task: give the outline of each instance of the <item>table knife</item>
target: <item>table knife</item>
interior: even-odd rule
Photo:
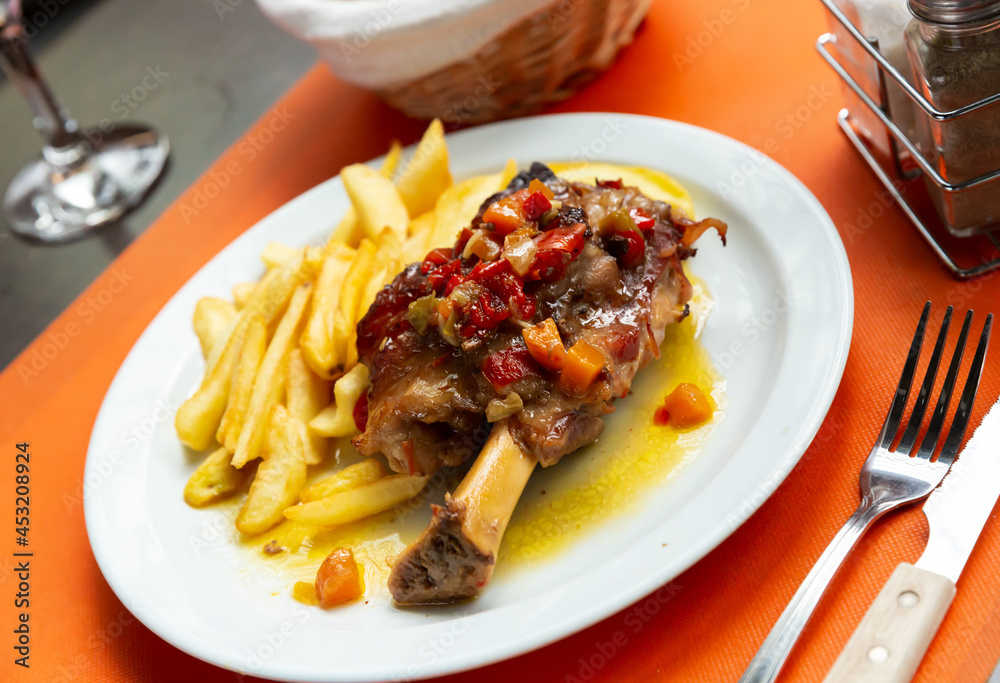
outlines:
[[[915,566],[904,562],[898,566],[866,613],[826,678],[824,683],[905,683],[911,680],[952,601],[956,591],[956,583],[1000,493],[1000,400],[991,408],[939,486],[922,506],[930,528],[927,546]]]

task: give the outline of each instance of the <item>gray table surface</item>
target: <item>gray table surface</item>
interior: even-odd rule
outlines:
[[[315,52],[270,23],[251,0],[226,0],[234,8],[220,17],[211,0],[101,0],[82,10],[69,6],[73,21],[54,37],[39,37],[35,58],[57,96],[82,126],[93,125],[103,118],[118,120],[115,100],[141,81],[148,66],[168,74],[130,114],[128,120],[153,124],[167,133],[173,149],[169,173],[142,205],[123,220],[74,243],[55,246],[26,243],[0,228],[0,367],[4,367],[86,288],[141,232],[316,61]],[[4,189],[18,168],[40,151],[41,141],[33,129],[26,105],[9,82],[0,83],[0,186]]]

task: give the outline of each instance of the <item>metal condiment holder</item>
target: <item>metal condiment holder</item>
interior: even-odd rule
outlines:
[[[927,116],[941,122],[953,121],[980,109],[1000,104],[1000,93],[951,111],[939,111],[897,71],[878,50],[874,41],[865,37],[843,12],[830,0],[820,0],[829,12],[877,64],[879,102],[874,101],[830,51],[829,45],[836,42],[835,36],[829,32],[819,37],[816,46],[822,57],[857,96],[860,101],[872,111],[888,132],[892,155],[891,169],[881,162],[855,128],[850,111],[846,108],[839,111],[838,120],[841,129],[929,245],[956,277],[972,278],[1000,268],[1000,230],[973,237],[958,238],[950,235],[927,201],[922,204],[906,199],[912,188],[919,196],[927,196],[927,190],[921,186],[920,177],[925,175],[944,192],[955,193],[1000,178],[1000,168],[967,181],[953,184],[944,179],[939,172],[918,150],[916,146],[897,126],[890,117],[887,93],[887,74]],[[907,152],[917,167],[907,170],[902,151]]]

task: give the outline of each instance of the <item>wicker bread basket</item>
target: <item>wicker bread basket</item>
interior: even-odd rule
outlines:
[[[632,39],[652,0],[466,0],[458,4],[443,0],[257,0],[266,14],[293,34],[314,44],[337,76],[370,89],[395,108],[417,118],[439,117],[447,124],[476,123],[534,113],[550,103],[567,98],[612,64],[620,49]]]

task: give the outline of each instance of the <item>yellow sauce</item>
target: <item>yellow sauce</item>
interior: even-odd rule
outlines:
[[[660,358],[638,374],[628,398],[618,402],[618,411],[606,417],[606,428],[599,441],[563,458],[556,466],[535,471],[519,503],[502,543],[497,562],[498,575],[550,557],[612,518],[630,509],[652,489],[675,476],[687,461],[693,459],[724,417],[726,408],[725,383],[712,366],[710,357],[697,340],[713,302],[703,287],[692,278],[695,288],[690,315],[683,323],[668,326]],[[305,588],[293,589],[295,582],[312,582],[323,559],[337,547],[350,547],[363,570],[366,602],[373,598],[388,599],[387,581],[392,561],[430,521],[430,502],[442,503],[444,492],[454,490],[459,480],[439,478],[424,495],[398,509],[338,528],[325,529],[287,520],[260,537],[241,540],[238,544],[249,565],[263,562],[268,569],[287,579],[288,592],[303,602],[316,604]],[[711,396],[716,408],[712,422],[686,431],[653,424],[655,407],[681,382],[694,383]],[[337,464],[310,472],[310,484],[361,458],[346,438],[337,442]],[[220,505],[234,519],[246,496],[238,496]],[[263,548],[272,540],[283,550],[269,555]]]
[[[564,457],[556,466],[536,471],[516,509],[502,543],[497,563],[498,572],[550,557],[613,516],[621,514],[640,501],[645,493],[678,473],[682,465],[694,458],[724,416],[726,405],[725,384],[712,365],[709,355],[696,339],[712,304],[703,287],[696,283],[691,316],[681,323],[667,327],[660,358],[638,374],[629,396],[618,404],[620,410],[605,418],[606,429],[597,442]],[[716,408],[713,421],[687,431],[655,425],[652,419],[655,409],[674,388],[682,382],[694,383],[711,396]]]

